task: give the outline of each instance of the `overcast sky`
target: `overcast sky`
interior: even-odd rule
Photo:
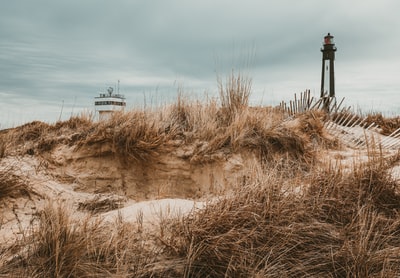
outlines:
[[[214,0],[191,1],[187,0],[78,0],[59,1],[49,0],[20,0],[16,1],[1,1],[0,10],[0,129],[34,120],[54,122],[60,118],[65,119],[84,110],[92,111],[94,98],[101,91],[116,84],[120,79],[120,92],[126,95],[128,108],[163,103],[174,99],[179,88],[186,94],[201,98],[205,93],[211,96],[217,94],[217,76],[226,77],[232,69],[246,73],[253,81],[252,105],[273,105],[283,100],[291,100],[294,94],[309,88],[314,96],[319,96],[321,69],[321,49],[323,37],[329,32],[334,35],[337,49],[335,65],[336,75],[336,97],[345,97],[346,105],[359,106],[365,111],[372,110],[400,112],[400,4],[399,0],[337,0],[333,1],[317,0],[248,0],[244,1]]]

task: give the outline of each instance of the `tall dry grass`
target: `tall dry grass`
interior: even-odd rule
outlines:
[[[121,219],[117,218],[114,223],[104,223],[98,219],[87,219],[78,220],[71,218],[66,207],[55,204],[48,204],[33,221],[31,228],[23,238],[1,254],[0,269],[0,276],[9,277],[151,277],[155,267],[154,263],[161,249],[149,246],[149,242],[144,236],[133,224],[123,223]]]
[[[0,275],[13,277],[398,277],[400,273],[400,198],[398,182],[387,173],[400,159],[397,155],[387,158],[376,154],[377,150],[370,150],[370,158],[367,163],[357,164],[350,170],[330,165],[323,167],[311,167],[305,171],[292,171],[301,168],[309,151],[307,146],[314,140],[320,143],[324,140],[324,132],[319,119],[322,115],[306,113],[298,116],[292,121],[278,122],[275,126],[262,120],[265,110],[244,109],[240,117],[231,122],[231,129],[226,128],[219,134],[229,134],[226,145],[219,145],[214,149],[229,148],[233,151],[264,147],[272,153],[297,155],[281,164],[271,163],[270,167],[255,167],[229,195],[221,196],[201,210],[173,222],[160,221],[162,234],[150,238],[143,233],[143,229],[119,220],[111,225],[91,219],[73,220],[65,207],[48,205],[33,222],[32,230],[11,248],[0,250]],[[107,122],[97,123],[108,128],[95,126],[88,131],[85,144],[100,142],[114,143],[115,134],[123,134],[132,128],[130,119],[151,116],[140,114],[117,114]],[[166,121],[155,121],[159,115],[172,115],[163,111],[155,114],[154,121],[148,121],[155,137],[160,133],[184,141],[187,135],[165,129],[161,123],[178,124],[173,122],[174,117],[165,117]],[[195,130],[196,117],[189,113],[184,132]],[[135,138],[145,138],[148,134],[149,126],[142,126],[142,132]],[[109,134],[103,135],[95,132],[106,131],[110,129]],[[126,145],[128,141],[123,141],[121,148],[126,151]]]
[[[0,160],[6,156],[7,144],[8,146],[9,140],[9,136],[7,130],[1,130],[0,133]]]
[[[59,121],[54,124],[50,124],[39,121],[34,121],[15,128],[4,131],[0,135],[0,156],[3,148],[5,153],[5,149],[6,147],[15,154],[24,155],[26,154],[31,155],[46,153],[52,151],[54,147],[60,144],[74,145],[81,139],[86,137],[92,127],[93,128],[94,123],[90,114],[80,114],[82,115],[72,117],[65,121]]]
[[[67,208],[60,206],[48,205],[33,222],[32,230],[11,248],[0,252],[0,274],[9,277],[361,277],[398,277],[400,273],[400,195],[397,181],[388,174],[388,170],[399,161],[399,156],[394,156],[389,159],[372,155],[370,161],[361,165],[355,165],[351,171],[329,165],[322,169],[314,169],[306,173],[298,172],[296,176],[289,177],[283,173],[279,167],[267,169],[254,165],[246,180],[236,186],[233,192],[210,202],[204,209],[173,221],[160,220],[159,234],[148,235],[140,225],[125,223],[120,218],[111,224],[92,219],[75,220],[69,216]]]
[[[77,144],[80,146],[107,145],[111,146],[111,153],[122,159],[125,162],[135,161],[138,162],[145,162],[158,155],[158,149],[164,142],[165,133],[161,131],[159,124],[161,123],[155,119],[153,114],[149,114],[145,111],[132,111],[126,112],[115,113],[108,119],[95,124],[88,134]],[[96,155],[104,155],[101,152]]]
[[[325,133],[323,122],[326,115],[318,110],[299,113],[288,119],[280,109],[247,107],[252,82],[242,76],[231,74],[225,86],[220,85],[220,100],[210,100],[206,103],[190,102],[180,94],[174,104],[158,109],[135,110],[123,113],[115,113],[107,120],[95,122],[88,118],[78,117],[51,125],[39,122],[34,122],[13,130],[11,134],[33,154],[49,152],[59,143],[86,149],[99,156],[113,155],[128,163],[152,163],[160,153],[170,151],[172,146],[192,145],[197,146],[189,163],[210,162],[211,154],[221,152],[226,155],[243,152],[254,152],[263,166],[255,166],[234,188],[232,192],[209,203],[204,209],[172,222],[160,220],[159,234],[151,236],[143,232],[143,227],[117,219],[115,223],[106,223],[94,218],[73,219],[66,207],[48,204],[32,221],[32,227],[10,248],[0,248],[0,276],[11,277],[400,277],[400,201],[399,184],[388,172],[399,160],[399,155],[388,158],[376,154],[376,150],[370,150],[368,163],[356,164],[350,171],[336,165],[320,166],[315,152],[332,144]],[[7,171],[0,175],[0,196],[12,196],[20,192],[22,183]],[[94,199],[79,206],[94,213],[119,207],[118,201],[109,203]]]
[[[297,126],[298,130],[293,131],[291,127],[286,127],[282,124],[285,118],[285,114],[281,110],[272,108],[254,108],[248,107],[248,99],[252,83],[241,75],[237,76],[231,75],[228,80],[226,87],[221,86],[220,107],[217,100],[212,99],[205,103],[197,101],[189,101],[181,92],[174,104],[157,109],[135,110],[122,113],[114,113],[111,118],[98,123],[93,124],[89,132],[83,136],[79,143],[80,147],[86,146],[95,149],[99,144],[110,146],[105,153],[100,153],[96,155],[107,155],[111,154],[121,158],[126,162],[139,162],[154,161],[160,153],[168,152],[171,140],[182,145],[196,144],[200,142],[204,142],[203,146],[196,149],[190,158],[192,162],[207,162],[208,157],[218,152],[232,153],[243,149],[256,153],[263,160],[271,160],[277,153],[279,158],[301,159],[312,160],[313,155],[307,145],[313,137],[323,138],[321,117],[316,117],[311,121],[310,113],[305,115]]]
[[[40,122],[34,122],[15,129],[12,136],[24,148],[18,148],[19,151],[29,154],[42,154],[50,152],[58,145],[65,144],[79,148],[84,147],[95,156],[106,156],[111,155],[120,159],[125,163],[153,163],[159,154],[170,151],[171,141],[175,144],[202,146],[195,149],[192,156],[188,158],[194,163],[199,162],[208,162],[210,156],[217,153],[231,153],[243,150],[255,153],[261,161],[298,160],[303,160],[305,164],[313,162],[313,154],[309,144],[315,138],[323,138],[321,116],[310,118],[311,113],[304,113],[299,115],[300,119],[295,128],[284,123],[286,116],[282,110],[273,108],[254,108],[248,106],[248,101],[251,91],[251,79],[243,75],[232,72],[228,77],[225,84],[219,80],[219,100],[209,98],[206,102],[190,101],[180,92],[175,103],[155,109],[150,108],[114,113],[110,118],[95,123],[89,115],[82,115],[52,125]]]
[[[316,171],[309,179],[309,184],[302,193],[291,189],[301,185],[289,183],[299,182],[300,178],[289,180],[278,171],[268,174],[249,182],[237,189],[233,195],[223,197],[218,201],[209,205],[201,212],[191,215],[180,222],[173,228],[170,245],[174,245],[175,255],[180,256],[184,259],[184,277],[398,277],[400,273],[400,222],[399,218],[400,206],[400,196],[397,182],[388,176],[387,167],[381,158],[359,167],[346,174],[341,169],[329,168],[323,173]]]
[[[218,116],[220,112],[220,107],[215,99],[208,99],[207,102],[191,101],[183,93],[179,93],[175,102],[171,105],[165,107],[158,112],[158,117],[162,122],[163,129],[167,135],[166,139],[181,140],[185,143],[192,143],[197,140],[210,141],[215,135],[216,130],[218,130],[221,125],[220,120]]]
[[[222,112],[221,116],[229,123],[237,113],[239,113],[243,108],[248,107],[249,98],[251,94],[252,82],[251,78],[240,73],[235,74],[233,69],[231,73],[226,79],[225,86],[222,80],[218,77],[219,99],[221,103]]]
[[[5,157],[6,153],[6,143],[4,141],[0,141],[0,159],[4,157]]]
[[[11,165],[0,165],[0,203],[10,198],[17,198],[23,196],[30,196],[30,188],[27,181],[18,175],[15,174],[15,167],[17,166]],[[1,218],[1,212],[0,215]]]
[[[370,124],[374,123],[378,125],[381,129],[381,133],[384,135],[389,135],[400,127],[400,118],[399,116],[388,118],[390,117],[385,117],[380,113],[370,113],[365,116],[366,118],[366,124]]]

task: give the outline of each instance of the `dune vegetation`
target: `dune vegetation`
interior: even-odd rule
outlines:
[[[89,115],[73,116],[69,120],[50,124],[37,121],[0,132],[0,229],[8,229],[15,221],[13,236],[0,238],[0,277],[400,277],[400,190],[395,170],[400,162],[400,156],[397,149],[388,150],[379,145],[379,141],[370,142],[365,149],[355,150],[330,133],[325,124],[328,120],[342,119],[341,112],[334,115],[320,109],[309,109],[290,115],[281,107],[250,107],[247,102],[251,92],[251,79],[233,73],[224,84],[219,84],[220,97],[203,102],[187,100],[182,93],[172,105],[115,113],[107,120],[96,121]],[[178,161],[193,172],[200,168],[226,169],[232,158],[240,157],[242,162],[233,179],[225,178],[225,185],[219,185],[223,179],[213,180],[213,186],[201,187],[196,191],[168,190],[169,198],[179,197],[204,202],[204,207],[172,218],[159,217],[155,226],[145,226],[143,216],[138,214],[135,221],[127,221],[120,215],[110,222],[101,217],[103,213],[117,210],[127,205],[126,199],[144,200],[161,198],[150,192],[157,164],[169,179],[165,186],[179,186],[180,181],[190,188],[193,177],[179,176],[179,171],[165,161]],[[105,159],[118,165],[127,176],[131,171],[149,172],[150,177],[125,179],[107,187],[115,197],[100,198],[98,180],[95,189],[73,189],[93,196],[84,200],[49,197],[39,189],[47,183],[36,184],[32,176],[46,174],[50,186],[57,182],[78,184],[79,177],[73,176],[67,167],[73,162],[80,166],[89,158],[94,161]],[[379,114],[353,115],[378,124],[377,136],[388,135],[400,127],[399,118],[386,118]],[[31,204],[33,212],[25,225],[18,207],[24,202]],[[36,160],[33,174],[25,175],[22,161]],[[55,158],[60,151],[69,152],[68,159]],[[129,180],[138,183],[133,190]],[[139,195],[135,190],[141,190],[147,194]]]

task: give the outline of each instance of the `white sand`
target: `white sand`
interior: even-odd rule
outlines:
[[[147,223],[154,224],[158,223],[160,219],[167,219],[174,218],[180,216],[185,215],[197,209],[204,207],[205,203],[203,202],[195,201],[184,199],[160,199],[158,200],[144,201],[131,204],[119,210],[116,210],[105,213],[102,215],[105,221],[114,221],[120,215],[124,221],[131,222],[138,222],[141,217],[143,222],[143,223]]]

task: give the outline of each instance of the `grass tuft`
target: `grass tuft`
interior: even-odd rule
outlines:
[[[163,135],[160,131],[156,121],[144,111],[132,111],[130,112],[125,112],[115,113],[108,119],[97,124],[84,139],[79,142],[79,147],[88,146],[107,145],[111,146],[111,152],[125,162],[132,162],[130,161],[142,162],[149,161],[153,158],[158,155],[157,149],[163,144]],[[110,153],[99,153],[96,155],[107,155]]]
[[[30,192],[29,187],[24,179],[14,173],[14,168],[11,166],[0,166],[0,201],[3,201],[9,198],[17,198],[23,196],[29,196]]]
[[[224,86],[222,81],[220,79],[218,80],[219,94],[222,110],[222,114],[223,118],[227,123],[231,122],[237,113],[240,113],[244,108],[248,107],[249,98],[251,93],[252,82],[251,78],[247,77],[240,73],[236,74],[232,71],[231,75],[228,77]]]
[[[2,136],[0,133],[0,159],[4,158],[6,156],[7,142],[5,136]]]
[[[366,121],[365,119],[366,124],[370,124],[374,123],[378,125],[381,129],[381,134],[388,136],[389,135],[400,127],[400,117],[398,116],[390,118],[386,117],[385,117],[380,113],[371,113],[366,116]]]

